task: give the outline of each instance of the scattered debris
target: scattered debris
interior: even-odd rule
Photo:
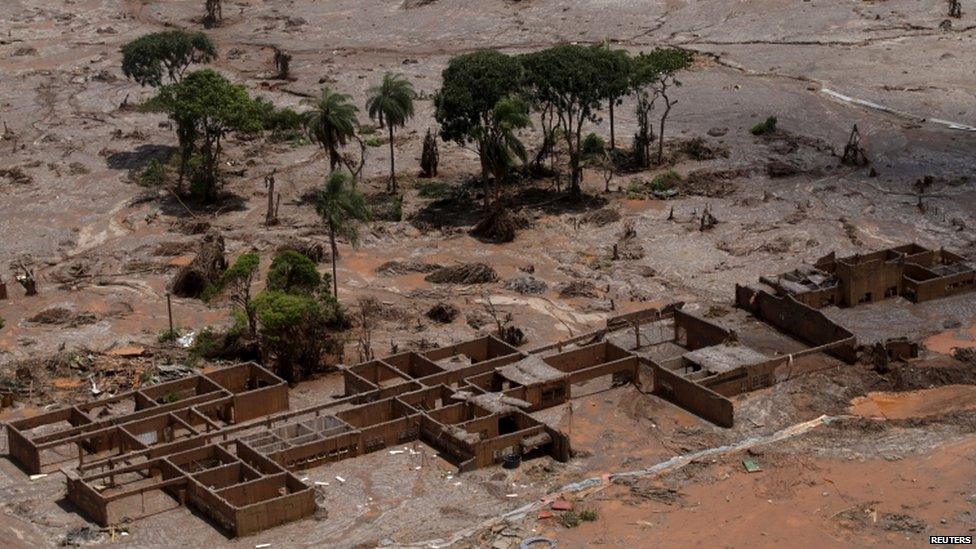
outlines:
[[[463,284],[467,285],[474,284],[492,283],[498,281],[498,276],[494,269],[483,263],[471,263],[441,268],[425,277],[426,281],[438,284]]]
[[[454,321],[457,316],[459,315],[460,311],[455,305],[447,303],[441,302],[432,307],[426,314],[427,317],[439,323],[448,324]]]

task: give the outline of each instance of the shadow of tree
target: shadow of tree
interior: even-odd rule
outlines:
[[[177,151],[176,147],[164,145],[148,144],[144,144],[137,147],[132,151],[119,152],[109,155],[106,159],[107,166],[112,169],[123,170],[139,170],[145,168],[152,160],[156,160],[160,162],[165,162]]]

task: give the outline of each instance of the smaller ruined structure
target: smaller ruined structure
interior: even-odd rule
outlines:
[[[818,260],[815,264],[773,277],[762,277],[761,282],[773,288],[777,295],[790,295],[798,301],[814,308],[829,306],[849,307],[893,297],[900,296],[917,303],[969,291],[976,289],[976,271],[960,256],[942,249],[930,250],[915,244],[907,244],[870,253],[838,258],[832,253]]]

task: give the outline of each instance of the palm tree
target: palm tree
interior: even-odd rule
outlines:
[[[526,149],[515,133],[519,130],[531,126],[527,105],[521,100],[514,98],[503,98],[497,102],[490,115],[488,124],[476,128],[475,135],[482,166],[482,176],[485,186],[485,208],[488,209],[490,202],[488,186],[488,173],[493,176],[497,186],[507,179],[510,170],[515,164],[517,159],[526,163]]]
[[[414,100],[416,96],[413,86],[402,74],[385,73],[381,85],[370,88],[368,92],[369,96],[366,105],[370,118],[379,122],[381,127],[386,124],[389,132],[390,144],[390,183],[388,187],[392,192],[396,192],[397,186],[395,175],[394,132],[396,127],[403,127],[408,119],[414,117]]]
[[[336,236],[343,236],[355,246],[358,241],[358,230],[353,222],[358,221],[362,222],[369,221],[371,217],[371,213],[362,194],[352,187],[351,178],[346,172],[334,171],[326,178],[325,184],[318,192],[316,210],[328,228],[332,255],[332,270],[333,296],[338,300],[337,289],[337,271],[338,251],[336,241]]]
[[[321,98],[312,103],[312,109],[303,113],[303,125],[310,140],[319,144],[330,153],[330,171],[334,171],[339,165],[341,161],[339,148],[345,145],[350,137],[354,136],[358,125],[357,116],[358,108],[350,103],[351,96],[331,90],[327,87],[322,90]]]

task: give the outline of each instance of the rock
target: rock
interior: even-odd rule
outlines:
[[[729,128],[721,127],[711,127],[707,132],[708,135],[714,137],[721,137],[727,134]]]

